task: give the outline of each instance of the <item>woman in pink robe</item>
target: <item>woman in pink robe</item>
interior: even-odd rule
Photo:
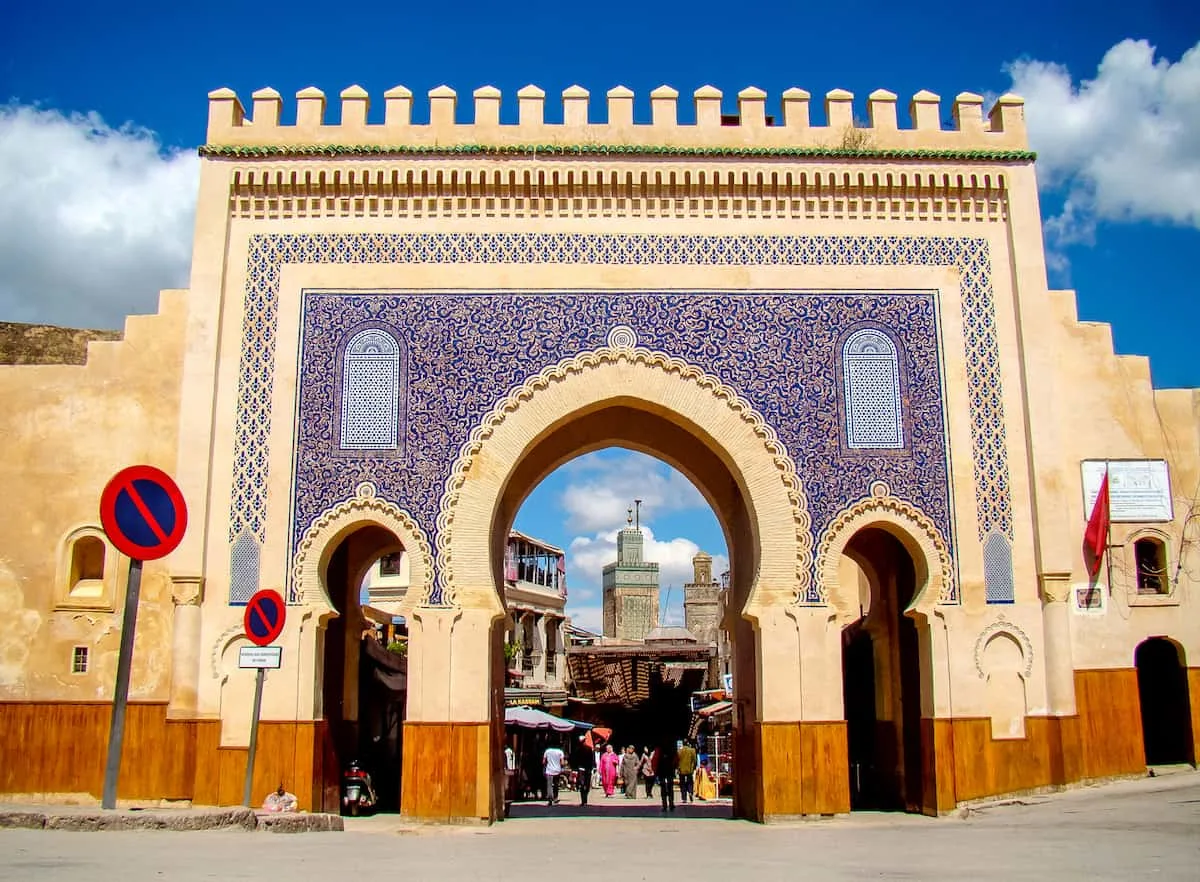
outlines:
[[[612,744],[607,744],[600,760],[600,768],[602,784],[606,797],[611,797],[614,793],[620,759],[613,749]]]

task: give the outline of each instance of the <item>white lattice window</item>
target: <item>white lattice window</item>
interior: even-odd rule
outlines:
[[[863,329],[854,333],[845,342],[842,353],[847,447],[853,448],[884,449],[903,449],[904,443],[899,363],[896,347],[887,335],[875,329]]]
[[[984,546],[984,561],[985,593],[987,603],[1013,603],[1015,599],[1011,544],[1006,537],[998,533],[992,533],[987,539]]]
[[[395,338],[382,329],[367,329],[354,336],[345,350],[343,369],[340,448],[344,450],[395,450],[398,443],[398,407],[400,372],[400,348]]]

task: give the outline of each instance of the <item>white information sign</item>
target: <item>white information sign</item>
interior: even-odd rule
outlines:
[[[244,646],[239,649],[239,669],[277,669],[281,668],[282,652],[282,646],[268,646],[264,647],[250,646]]]
[[[1090,517],[1107,467],[1109,477],[1110,515],[1112,522],[1163,522],[1173,520],[1173,507],[1167,463],[1162,460],[1084,460],[1082,464],[1082,481],[1084,493],[1084,519]]]

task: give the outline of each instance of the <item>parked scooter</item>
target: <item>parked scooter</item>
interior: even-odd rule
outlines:
[[[343,814],[348,814],[353,817],[358,816],[361,812],[373,810],[377,803],[377,797],[372,785],[370,774],[361,767],[356,759],[350,763],[343,773],[341,802]]]

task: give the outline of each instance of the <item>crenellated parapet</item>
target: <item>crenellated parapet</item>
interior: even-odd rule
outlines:
[[[679,123],[678,91],[665,85],[650,92],[651,122],[634,123],[634,92],[620,86],[607,91],[606,121],[599,122],[588,91],[575,85],[562,91],[562,123],[545,122],[545,92],[532,84],[517,91],[517,123],[501,123],[502,92],[488,85],[475,90],[472,118],[468,123],[455,91],[443,85],[428,92],[428,123],[413,123],[413,93],[401,85],[384,92],[383,122],[368,122],[370,96],[358,85],[342,90],[336,121],[323,92],[311,86],[296,93],[295,123],[282,125],[283,97],[273,88],[253,92],[250,116],[233,90],[220,89],[210,93],[207,143],[201,153],[212,156],[362,155],[448,152],[521,153],[541,150],[586,153],[652,152],[707,155],[849,155],[965,159],[1029,160],[1023,100],[1010,94],[999,97],[985,117],[981,95],[960,93],[952,105],[953,129],[942,128],[940,96],[927,91],[918,92],[909,103],[907,126],[901,127],[896,94],[880,89],[868,95],[865,117],[856,114],[854,94],[838,88],[824,96],[824,125],[814,125],[810,93],[794,87],[781,94],[782,112],[779,119],[767,115],[767,93],[752,86],[737,93],[737,115],[722,115],[722,91],[706,85],[693,92],[695,123]]]

